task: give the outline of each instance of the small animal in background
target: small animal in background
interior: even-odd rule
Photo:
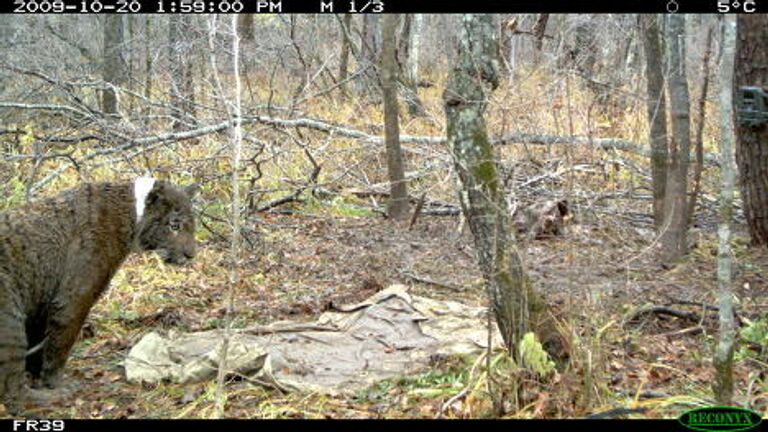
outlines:
[[[518,234],[528,239],[543,239],[558,236],[563,234],[567,220],[572,217],[567,200],[562,199],[560,200],[551,200],[541,201],[522,208],[517,209],[513,215],[513,223]]]
[[[14,415],[23,412],[26,400],[34,395],[45,395],[46,391],[27,388],[25,371],[31,376],[33,388],[51,389],[56,387],[70,351],[91,308],[108,286],[111,278],[131,251],[154,250],[168,263],[184,264],[195,256],[194,223],[191,201],[197,189],[196,184],[182,188],[169,183],[148,178],[139,178],[132,182],[84,184],[59,195],[0,213],[0,396],[8,412]]]

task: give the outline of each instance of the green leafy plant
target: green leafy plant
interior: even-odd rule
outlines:
[[[324,200],[320,200],[312,196],[308,197],[306,201],[306,208],[311,210],[324,212],[330,216],[347,217],[370,217],[376,214],[368,208],[355,204],[356,199],[339,195],[328,201]]]
[[[740,336],[743,341],[753,345],[757,345],[764,352],[768,351],[768,317],[752,322],[740,331]],[[748,346],[743,346],[739,351],[738,357],[743,358],[754,357],[754,351]]]
[[[519,346],[520,356],[524,367],[534,372],[540,377],[544,378],[555,372],[555,364],[544,349],[542,345],[537,339],[534,333],[530,332],[525,334]]]
[[[8,192],[7,196],[0,203],[0,209],[6,209],[14,207],[22,203],[24,199],[26,189],[24,184],[21,180],[16,177],[12,177],[7,185],[6,189]]]
[[[746,327],[741,331],[741,337],[745,340],[768,348],[768,317],[763,319],[759,320],[752,323]]]

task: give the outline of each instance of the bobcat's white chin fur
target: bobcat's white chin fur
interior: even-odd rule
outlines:
[[[139,223],[144,213],[147,196],[154,187],[155,179],[150,177],[137,177],[134,182],[134,193],[136,209],[136,223]]]

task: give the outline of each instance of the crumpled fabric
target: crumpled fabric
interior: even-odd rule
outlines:
[[[475,355],[486,349],[488,336],[486,308],[410,295],[404,285],[393,285],[360,303],[339,307],[323,314],[313,323],[282,321],[270,325],[231,330],[226,369],[230,376],[237,376],[255,383],[288,391],[311,391],[333,394],[358,391],[378,381],[420,372],[429,368],[431,358],[436,355]],[[147,334],[131,349],[124,363],[127,380],[134,383],[156,383],[161,382],[190,383],[214,379],[218,372],[224,335],[222,329],[188,334],[172,332],[164,334],[154,331]],[[501,346],[501,338],[494,324],[492,341],[495,347]]]

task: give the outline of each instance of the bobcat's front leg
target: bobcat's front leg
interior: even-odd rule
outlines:
[[[48,333],[47,338],[43,346],[43,361],[41,373],[41,382],[43,387],[50,389],[57,387],[61,384],[61,375],[72,347],[76,340],[92,304],[84,298],[70,292],[69,300],[60,301],[58,307],[51,308],[47,327]]]
[[[63,313],[51,318],[48,326],[49,332],[48,339],[43,348],[43,364],[41,374],[41,379],[42,385],[46,388],[56,388],[61,382],[61,375],[69,355],[70,351],[76,340],[86,315],[82,313]]]

